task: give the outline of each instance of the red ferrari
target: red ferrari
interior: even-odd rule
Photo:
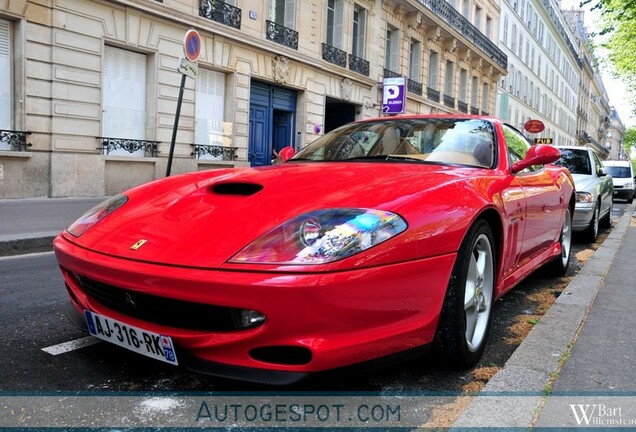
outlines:
[[[531,146],[519,131],[497,119],[472,116],[400,116],[351,123],[322,136],[283,163],[272,167],[212,170],[165,178],[125,191],[90,210],[56,238],[55,249],[72,305],[68,313],[94,336],[155,359],[213,375],[258,382],[288,384],[316,372],[417,354],[429,346],[457,367],[475,366],[485,348],[495,300],[540,266],[547,265],[556,275],[565,273],[570,259],[571,220],[575,204],[573,181],[567,169],[551,164],[560,158],[559,150],[547,145]]]

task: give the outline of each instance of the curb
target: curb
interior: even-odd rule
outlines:
[[[630,205],[601,246],[595,252],[516,350],[504,366],[485,386],[453,425],[452,429],[493,427],[502,428],[531,428],[535,419],[542,410],[544,397],[563,365],[571,348],[574,344],[608,272],[626,233],[634,210],[634,205]],[[524,397],[509,397],[520,395]]]
[[[31,233],[27,235],[10,236],[0,236],[0,256],[12,256],[38,252],[53,251],[52,241],[60,233],[56,231],[54,232],[47,232]]]

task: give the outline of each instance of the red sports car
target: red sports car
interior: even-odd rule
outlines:
[[[268,383],[289,384],[311,373],[417,353],[430,346],[458,367],[474,366],[484,350],[495,300],[540,266],[547,265],[557,274],[565,273],[570,259],[571,221],[575,203],[573,182],[568,170],[551,164],[561,155],[553,146],[531,146],[519,131],[497,119],[473,116],[400,116],[351,123],[324,135],[282,164],[270,167],[214,170],[169,177],[131,189],[90,210],[56,238],[55,249],[71,301],[70,314],[93,335],[149,357],[209,374]]]

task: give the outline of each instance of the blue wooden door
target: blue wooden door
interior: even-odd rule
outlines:
[[[284,147],[289,146],[293,146],[292,127],[292,123],[293,113],[276,110],[274,111],[273,134],[273,148],[279,151]]]
[[[267,137],[269,137],[269,122],[268,115],[269,107],[250,104],[249,136],[249,151],[248,158],[251,166],[258,166],[269,165],[271,162],[271,143]]]

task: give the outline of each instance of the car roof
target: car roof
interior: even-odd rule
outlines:
[[[629,161],[617,160],[606,160],[608,161],[603,161],[603,164],[605,164],[609,166],[630,166],[631,164],[631,162]]]

